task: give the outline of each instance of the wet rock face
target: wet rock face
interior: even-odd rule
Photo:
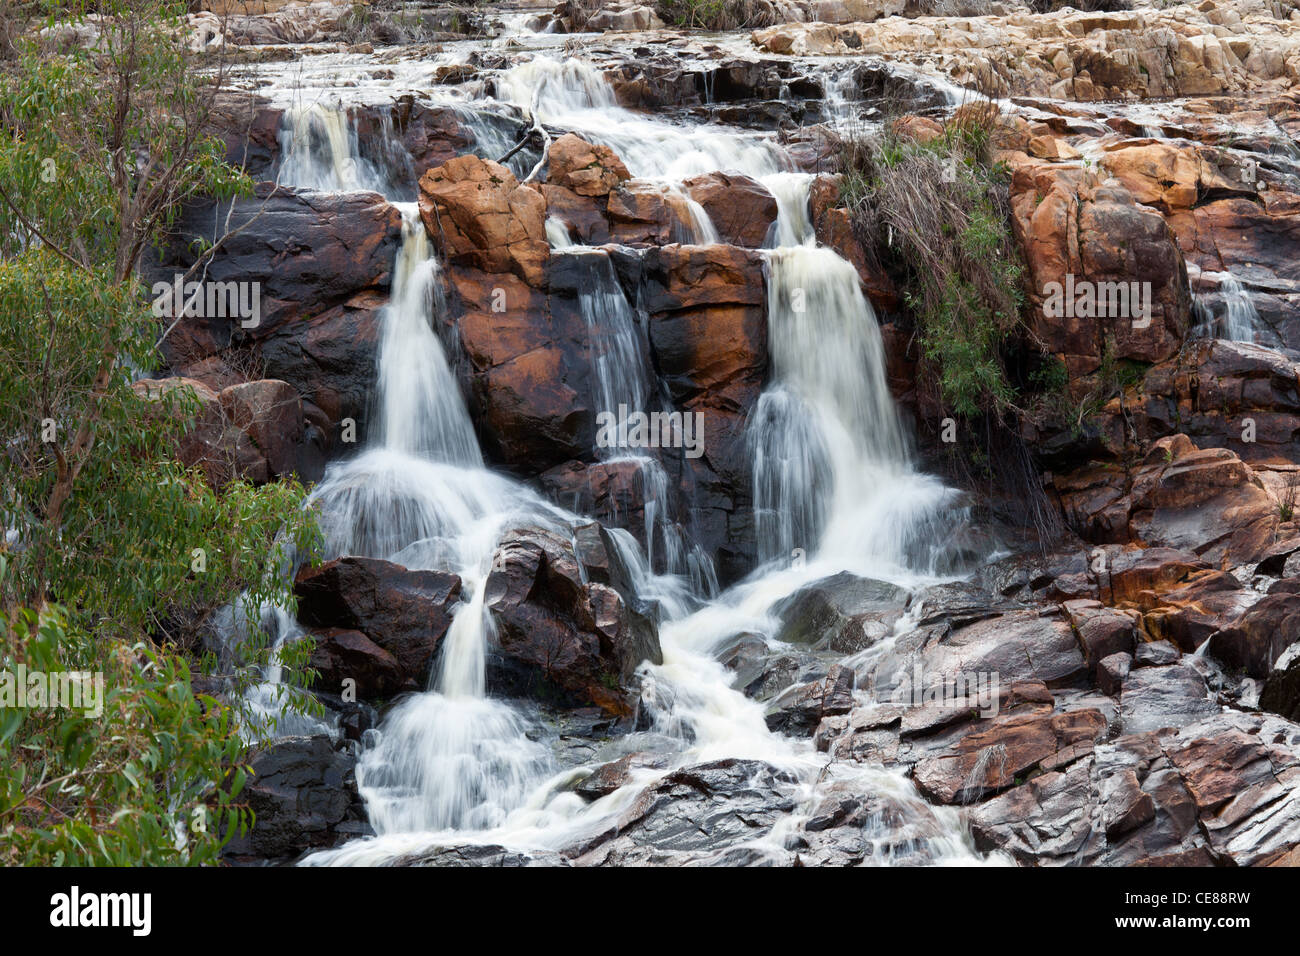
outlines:
[[[1285,667],[1279,666],[1269,677],[1260,696],[1260,704],[1261,708],[1284,717],[1294,723],[1300,723],[1300,666],[1297,662],[1300,657],[1293,655]]]
[[[240,797],[256,815],[257,825],[245,836],[235,835],[225,849],[223,854],[234,861],[293,860],[305,851],[330,847],[370,832],[355,781],[355,757],[345,745],[336,746],[326,734],[306,737],[286,737],[253,751],[249,759],[249,781]]]
[[[763,301],[762,259],[757,253],[728,246],[668,246],[647,251],[643,259],[642,301],[649,315],[649,339],[655,368],[666,385],[676,408],[700,416],[703,424],[702,454],[682,459],[681,486],[692,507],[692,535],[705,551],[714,555],[720,579],[729,581],[752,565],[754,549],[751,510],[752,483],[751,464],[745,441],[747,415],[759,396],[767,366],[767,329]]]
[[[636,668],[644,661],[663,663],[655,623],[629,606],[617,589],[607,584],[590,581],[571,541],[542,528],[520,528],[503,535],[485,586],[484,600],[496,634],[489,667],[489,687],[511,696],[533,696],[547,702],[565,704],[592,704],[618,715],[630,715],[633,707],[627,689]]]
[[[317,652],[319,662],[326,665],[317,688],[339,694],[343,678],[355,678],[359,695],[367,685],[375,696],[385,696],[398,686],[401,690],[424,690],[427,686],[436,651],[446,633],[461,597],[461,582],[457,575],[435,571],[413,571],[384,560],[348,556],[300,571],[294,585],[300,622],[309,630],[324,629],[325,638]]]
[[[172,230],[170,242],[140,268],[146,283],[160,289],[192,266],[195,250],[225,233],[214,234],[214,222],[231,232],[206,266],[204,302],[197,315],[186,316],[167,336],[162,351],[173,367],[183,367],[208,357],[236,343],[259,342],[287,321],[318,315],[366,290],[383,290],[389,286],[390,272],[400,241],[400,217],[398,211],[375,193],[316,193],[257,184],[253,198],[218,206],[207,202],[185,207]],[[214,294],[226,285],[241,291],[237,310]],[[256,311],[242,309],[256,299]]]
[[[386,297],[375,293],[360,293],[343,303],[314,316],[290,321],[280,326],[261,343],[260,358],[267,373],[292,384],[302,398],[303,412],[310,439],[318,443],[324,455],[330,457],[361,445],[365,439],[368,407],[375,377],[382,307],[386,304]]]
[[[851,668],[834,664],[823,678],[790,688],[775,698],[766,709],[765,720],[770,730],[793,736],[811,736],[825,718],[848,714],[854,706],[854,694],[855,674]]]
[[[1278,499],[1243,461],[1225,449],[1200,450],[1185,436],[1179,435],[1156,442],[1131,478],[1117,465],[1099,465],[1054,479],[1065,512],[1073,527],[1088,539],[1100,543],[1139,542],[1148,546],[1170,545],[1188,550],[1214,563],[1224,558],[1234,563],[1246,563],[1264,557],[1282,523]]]
[[[963,736],[950,752],[921,759],[914,769],[914,778],[923,794],[939,803],[966,803],[1006,788],[1046,761],[1081,744],[1090,745],[1107,729],[1104,716],[1096,710],[1080,710],[1062,714],[1014,716],[996,721],[987,729]]]
[[[446,260],[492,273],[512,273],[534,288],[542,288],[549,251],[544,226],[546,201],[538,191],[520,186],[512,171],[496,162],[466,154],[425,172],[420,178],[420,211],[425,224]]]
[[[1215,340],[1189,347],[1184,355],[1150,368],[1127,402],[1134,431],[1140,441],[1154,441],[1182,431],[1201,448],[1225,448],[1252,465],[1290,464],[1293,450],[1300,439],[1300,364],[1291,355],[1245,343]],[[1108,435],[1118,435],[1118,402],[1104,409],[1103,427]]]
[[[1123,187],[1098,188],[1095,178],[1080,168],[1024,159],[1013,173],[1011,192],[1014,232],[1025,254],[1030,282],[1031,326],[1051,352],[1061,355],[1074,381],[1098,370],[1108,341],[1114,358],[1156,362],[1171,358],[1179,349],[1191,324],[1186,268],[1172,232],[1158,212],[1138,205]]]
[[[796,779],[788,773],[758,761],[724,760],[676,770],[645,792],[609,828],[572,852],[578,865],[664,864],[702,857],[724,865],[752,864],[769,859],[769,851],[742,847],[794,809]]]
[[[469,406],[486,456],[518,474],[530,475],[571,459],[589,457],[595,445],[592,368],[585,347],[587,332],[575,298],[562,293],[562,286],[573,286],[579,280],[555,276],[568,268],[562,257],[553,257],[548,266],[548,284],[556,286],[556,295],[547,297],[511,274],[494,274],[455,265],[448,270],[453,306],[451,335],[455,335],[461,380],[465,382]]]

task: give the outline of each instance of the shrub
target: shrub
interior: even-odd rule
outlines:
[[[667,24],[685,29],[698,29],[713,32],[764,27],[779,23],[783,20],[776,5],[768,0],[657,0],[656,9],[658,14]]]
[[[991,115],[984,111],[966,110],[963,119],[950,121],[941,137],[924,144],[888,132],[871,141],[849,141],[842,154],[842,194],[851,211],[854,228],[863,245],[901,274],[904,293],[916,323],[922,352],[922,384],[931,387],[943,405],[964,418],[1005,411],[1015,398],[1001,354],[1003,344],[1024,330],[1021,320],[1023,264],[1010,230],[1005,170],[990,161]]]
[[[135,268],[143,248],[164,234],[180,203],[202,194],[229,197],[249,187],[243,176],[223,163],[223,146],[203,134],[223,73],[196,74],[181,25],[184,7],[154,0],[100,0],[93,6],[64,4],[65,19],[94,33],[94,44],[46,49],[36,34],[20,29],[13,57],[0,59],[0,311],[0,555],[0,670],[102,671],[110,700],[97,720],[46,709],[0,711],[0,850],[20,862],[83,863],[211,862],[224,837],[248,821],[233,802],[241,776],[233,710],[210,697],[195,696],[190,676],[200,628],[207,614],[244,591],[252,639],[242,660],[254,667],[263,658],[257,604],[291,599],[283,567],[290,551],[311,553],[316,535],[296,484],[230,485],[219,494],[174,459],[177,436],[191,423],[196,405],[187,389],[156,402],[139,397],[129,383],[158,369],[160,324],[149,309]],[[307,646],[289,652],[291,671],[297,674]],[[232,700],[240,700],[240,674],[233,674]]]

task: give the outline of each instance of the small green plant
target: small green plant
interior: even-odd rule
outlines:
[[[1297,500],[1300,499],[1300,480],[1293,476],[1287,479],[1279,503],[1279,509],[1280,517],[1283,522],[1288,522],[1292,521],[1296,513]]]
[[[774,4],[760,0],[658,0],[656,8],[658,14],[667,24],[684,29],[699,29],[714,32],[768,26],[781,21]]]
[[[1010,229],[1006,170],[990,158],[995,113],[975,108],[950,121],[942,135],[924,144],[889,133],[874,140],[847,143],[841,157],[841,197],[850,209],[855,231],[865,246],[901,273],[905,298],[916,322],[924,361],[921,372],[944,406],[964,418],[1000,413],[1012,406],[1016,393],[1007,376],[1002,352],[1008,341],[1022,333],[1023,266]]]

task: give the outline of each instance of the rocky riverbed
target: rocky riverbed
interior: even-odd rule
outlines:
[[[259,826],[230,847],[231,860],[477,865],[762,864],[1289,865],[1300,861],[1300,366],[1300,8],[1249,0],[1085,12],[996,3],[940,16],[903,0],[766,4],[761,27],[712,33],[671,29],[650,6],[496,5],[382,12],[360,24],[353,6],[266,2],[192,14],[196,50],[232,46],[240,63],[214,130],[259,186],[232,206],[193,203],[147,272],[163,282],[192,262],[195,241],[236,226],[206,269],[208,282],[259,282],[261,315],[254,326],[227,315],[187,317],[165,339],[171,377],[138,384],[146,393],[191,382],[205,409],[183,452],[213,483],[294,475],[315,483],[327,534],[327,563],[296,570],[297,611],[279,636],[311,634],[326,722],[259,743],[249,795]],[[866,128],[932,139],[969,109],[993,110],[995,155],[1009,169],[1012,230],[1025,262],[1030,333],[1066,370],[1065,393],[1083,401],[1117,361],[1133,371],[1122,389],[1074,420],[1030,408],[1017,425],[1063,533],[1051,540],[1012,521],[1013,508],[932,476],[944,452],[933,410],[916,385],[917,345],[895,280],[858,242],[840,191],[839,143]],[[841,469],[833,446],[812,499],[833,517],[820,545],[801,540],[789,475],[772,498],[768,417],[802,388],[810,421],[867,422]],[[606,453],[600,419],[625,397],[666,414],[703,416],[703,452]],[[1150,294],[1146,324],[1045,307],[1053,288],[1136,282]],[[791,276],[815,276],[811,326],[777,294]],[[798,429],[778,435],[811,457]]]

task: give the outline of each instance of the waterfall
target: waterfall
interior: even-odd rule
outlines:
[[[574,243],[564,222],[555,216],[549,216],[545,222],[545,227],[548,243],[553,250],[563,250],[573,247]]]
[[[1250,343],[1256,341],[1256,332],[1260,325],[1260,317],[1249,292],[1245,290],[1239,280],[1230,272],[1212,273],[1203,271],[1202,277],[1217,280],[1219,292],[1223,301],[1223,313],[1215,319],[1214,327],[1218,337],[1233,341]]]
[[[621,406],[636,412],[643,409],[650,392],[650,372],[646,359],[648,352],[645,334],[615,275],[612,262],[604,251],[587,247],[575,247],[566,251],[586,267],[584,288],[579,292],[579,306],[587,327],[590,355],[596,385],[595,410],[597,414],[617,414]]]
[[[483,590],[500,534],[513,520],[553,526],[561,514],[524,487],[485,470],[469,416],[433,324],[434,312],[445,307],[437,288],[437,264],[415,204],[400,204],[404,237],[395,262],[392,297],[383,311],[377,374],[374,441],[361,456],[334,465],[307,501],[319,516],[326,556],[357,555],[391,560],[408,568],[452,571],[460,576],[466,600],[455,610],[426,693],[404,698],[370,737],[357,765],[357,782],[377,834],[388,834],[458,829],[475,830],[495,826],[523,801],[550,763],[546,749],[528,736],[526,722],[510,705],[486,697],[486,651],[490,636]]]
[[[638,490],[644,509],[643,533],[649,566],[689,577],[703,591],[713,579],[712,561],[688,541],[677,519],[673,487],[661,461],[642,448],[603,444],[600,439],[635,414],[646,412],[655,391],[644,324],[627,299],[605,250],[573,245],[562,251],[584,267],[584,282],[579,294],[579,309],[585,321],[594,380],[594,406],[598,428],[596,457],[610,463],[629,462],[637,468]],[[681,454],[678,449],[666,454]]]
[[[382,446],[435,460],[481,467],[482,459],[472,425],[438,337],[431,324],[433,308],[445,309],[429,238],[415,203],[400,203],[403,238],[393,271],[392,295],[384,314],[379,356],[378,403],[378,428]]]
[[[355,125],[343,111],[315,104],[286,110],[279,135],[281,157],[276,180],[285,185],[322,191],[371,191],[390,196],[395,190],[393,179],[395,173],[404,172],[414,181],[409,169],[399,171],[396,162],[409,167],[409,160],[393,133],[391,120],[386,114],[380,117],[380,135],[376,138],[387,154],[389,168],[362,156]]]
[[[765,555],[782,560],[796,546],[813,553],[807,568],[770,567],[717,599],[700,601],[712,571],[700,555],[673,549],[670,483],[660,460],[636,449],[594,450],[607,463],[634,458],[645,489],[647,555],[625,529],[609,536],[639,600],[659,607],[663,665],[642,665],[642,696],[652,730],[628,745],[672,751],[671,768],[724,757],[759,759],[798,775],[803,796],[789,826],[811,810],[822,779],[885,798],[906,811],[908,830],[940,859],[974,859],[956,809],[928,807],[902,773],[866,764],[827,765],[808,743],[769,732],[763,706],[730,686],[734,675],[716,659],[717,646],[741,633],[774,634],[773,604],[814,577],[846,568],[904,581],[924,575],[931,531],[949,502],[950,490],[912,469],[907,437],[886,387],[880,331],[852,266],[829,249],[817,248],[808,213],[808,184],[772,142],[734,133],[688,130],[619,109],[609,86],[587,65],[536,59],[496,78],[496,96],[537,112],[545,121],[615,148],[634,174],[663,183],[667,195],[679,195],[682,177],[724,168],[766,178],[781,208],[766,266],[772,379],[752,415],[749,437],[755,458],[756,518]],[[521,708],[485,695],[485,655],[491,636],[483,589],[501,532],[520,519],[558,529],[577,519],[512,481],[483,468],[470,421],[434,329],[439,300],[436,264],[413,208],[403,206],[403,244],[394,268],[393,299],[384,312],[372,444],[361,456],[334,465],[308,501],[320,516],[327,555],[354,554],[390,559],[411,568],[453,571],[462,577],[464,598],[443,641],[428,691],[401,699],[367,738],[356,777],[377,837],[316,854],[307,862],[379,864],[437,845],[481,842],[524,848],[569,847],[612,823],[663,770],[642,772],[612,794],[589,804],[568,786],[581,768],[557,766],[543,730]],[[658,398],[639,315],[623,293],[608,252],[573,245],[561,222],[546,228],[555,255],[573,256],[586,272],[578,294],[592,355],[594,408],[604,412],[647,411]],[[707,224],[683,209],[696,237]],[[869,835],[893,832],[878,821]]]
[[[486,697],[486,652],[491,637],[483,590],[501,533],[511,524],[524,523],[556,528],[575,520],[518,483],[485,470],[473,427],[433,322],[446,307],[430,242],[415,203],[395,203],[402,216],[402,242],[394,263],[391,299],[382,311],[371,438],[362,454],[333,465],[306,502],[318,514],[325,558],[350,555],[387,559],[411,569],[452,571],[460,576],[465,600],[455,609],[426,692],[406,697],[394,707],[378,730],[369,732],[356,769],[358,787],[379,837],[446,830],[475,832],[498,826],[527,799],[552,766],[548,749],[529,734],[528,722],[513,706]],[[282,135],[285,149],[280,181],[305,188],[393,190],[384,172],[360,157],[355,129],[341,111],[316,108],[288,113]],[[648,374],[632,372],[634,321],[616,284],[601,283],[589,308],[593,328],[610,344],[597,374],[610,396],[644,395]],[[258,690],[259,700],[270,697],[279,675],[273,672]],[[280,639],[293,639],[302,629],[290,619]],[[634,381],[629,390],[615,391],[626,376]]]
[[[761,397],[747,433],[754,463],[754,499],[760,557],[766,561],[788,560],[795,553],[819,553],[844,567],[867,568],[881,577],[934,572],[942,538],[940,527],[954,492],[912,467],[910,444],[887,384],[883,344],[874,311],[862,291],[856,269],[832,250],[816,246],[808,212],[809,177],[781,173],[764,179],[778,199],[779,216],[774,231],[778,247],[767,253],[767,308],[772,382]]]
[[[761,182],[777,201],[778,215],[772,227],[769,244],[773,248],[816,244],[809,206],[809,192],[814,178],[810,173],[780,172],[761,176]]]

